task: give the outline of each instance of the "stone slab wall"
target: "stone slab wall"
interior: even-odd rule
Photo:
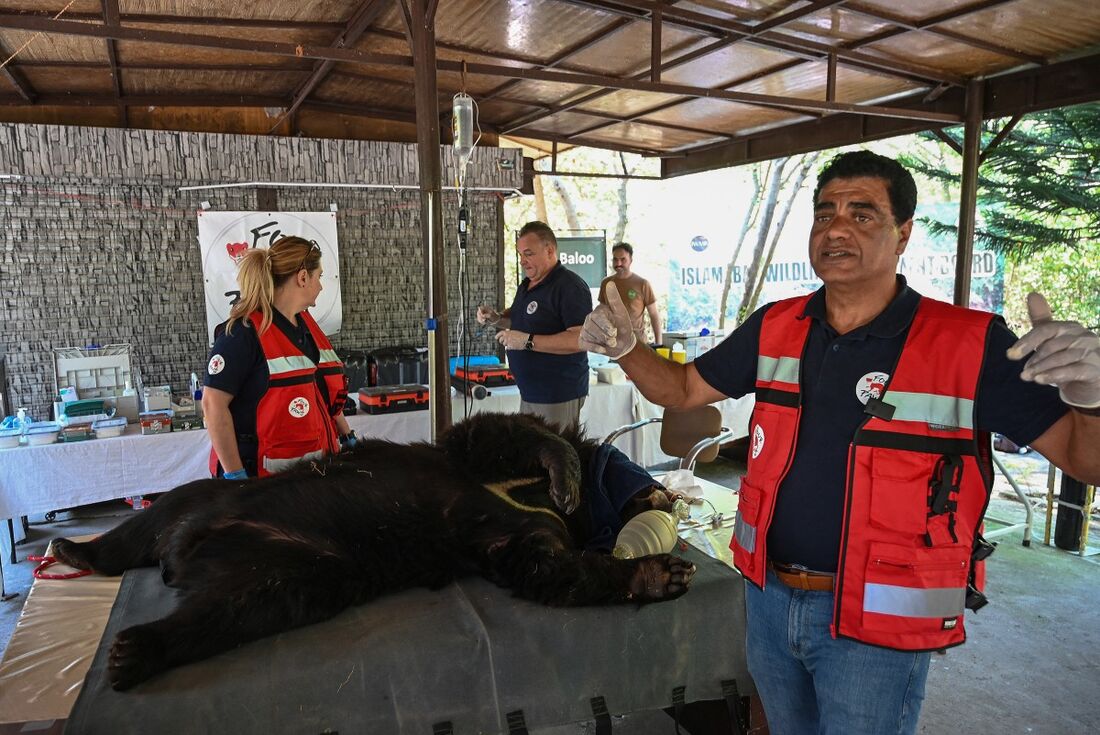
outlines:
[[[252,182],[405,186],[417,184],[416,145],[373,142],[0,124],[0,294],[6,315],[0,334],[6,371],[8,410],[26,406],[37,419],[49,418],[54,388],[54,348],[130,342],[134,366],[145,385],[169,384],[182,392],[192,371],[202,375],[208,352],[196,212],[204,201],[213,210],[239,211],[260,210],[261,188],[254,186],[182,192],[179,187]],[[336,349],[365,349],[402,344],[426,345],[423,257],[421,249],[419,193],[416,189],[320,187],[276,188],[278,211],[327,211],[336,204],[344,326],[333,339]],[[471,193],[471,236],[467,260],[471,304],[500,301],[503,226],[500,197],[491,191]],[[522,168],[518,150],[478,149],[472,166],[469,185],[488,188],[519,188]],[[454,243],[457,194],[444,191],[443,201],[451,352],[456,354],[459,301],[457,247]],[[495,344],[489,331],[474,329],[471,354],[493,353]],[[453,179],[450,156],[444,147],[444,183]]]

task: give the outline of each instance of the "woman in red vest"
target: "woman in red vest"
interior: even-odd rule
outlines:
[[[224,332],[213,345],[204,382],[203,409],[212,446],[210,466],[212,474],[230,479],[267,476],[298,462],[337,452],[341,445],[356,441],[342,412],[347,395],[343,367],[329,341],[306,309],[314,305],[322,287],[321,249],[315,242],[292,236],[281,238],[269,248],[250,249],[239,263],[240,299],[233,307]]]

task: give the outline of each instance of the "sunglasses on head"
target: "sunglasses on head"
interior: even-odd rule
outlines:
[[[311,247],[303,259],[301,264],[298,270],[306,269],[306,263],[314,251],[318,252],[319,254],[322,252],[320,247],[315,241],[311,240]]]

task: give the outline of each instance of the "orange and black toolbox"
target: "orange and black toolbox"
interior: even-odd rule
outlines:
[[[486,365],[470,365],[467,371],[462,365],[456,366],[454,374],[455,378],[490,387],[514,385],[515,381],[510,369],[502,364],[498,363]]]
[[[421,410],[426,410],[429,406],[429,387],[421,384],[404,384],[402,385],[393,385],[364,387],[359,390],[359,403],[362,410],[371,414],[379,414]]]

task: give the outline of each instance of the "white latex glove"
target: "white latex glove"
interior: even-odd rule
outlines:
[[[606,355],[614,359],[621,357],[631,351],[638,343],[627,310],[615,285],[609,282],[605,288],[606,304],[599,304],[585,319],[579,340],[582,349]]]
[[[1100,407],[1100,337],[1075,321],[1053,321],[1049,304],[1042,295],[1032,292],[1027,296],[1028,310],[1032,328],[1007,351],[1008,358],[1019,360],[1034,352],[1020,373],[1023,379],[1058,387],[1062,399],[1067,405],[1088,409]]]
[[[479,324],[495,324],[499,322],[501,318],[501,314],[491,307],[483,305],[479,305],[476,314],[476,319]]]
[[[531,334],[520,331],[509,329],[499,331],[496,335],[497,341],[508,350],[524,350],[528,338]]]

